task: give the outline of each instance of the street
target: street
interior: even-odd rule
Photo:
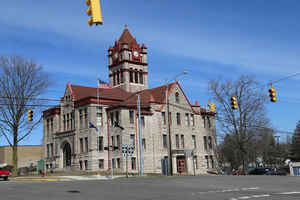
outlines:
[[[220,200],[265,199],[279,200],[280,199],[300,199],[300,181],[299,177],[294,177],[288,176],[284,177],[276,176],[200,176],[194,177],[154,177],[128,178],[121,178],[113,180],[68,181],[54,182],[40,182],[4,181],[0,181],[0,189],[1,199],[14,200],[47,200],[53,199],[66,200],[70,199],[74,200],[81,199],[87,200],[98,199],[116,200],[125,199],[136,200],[145,199],[150,200],[167,199],[174,200],[187,199]]]

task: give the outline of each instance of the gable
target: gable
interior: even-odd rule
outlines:
[[[64,101],[72,101],[73,98],[74,100],[74,95],[71,87],[70,82],[68,82],[65,90],[64,95],[62,98]]]
[[[197,113],[199,113],[195,111],[187,98],[184,92],[180,86],[177,81],[176,82],[169,84],[168,90],[168,94],[169,104],[171,104],[175,106],[181,107],[186,110],[192,112]],[[159,112],[161,112],[164,108],[166,103],[165,100],[165,93],[163,96],[163,105],[160,107]],[[175,94],[178,93],[179,97],[179,102],[176,102],[176,99]],[[165,88],[164,86],[164,92],[165,90],[166,86]]]

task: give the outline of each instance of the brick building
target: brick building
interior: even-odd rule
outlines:
[[[162,173],[164,164],[168,156],[168,140],[166,114],[166,85],[152,89],[148,89],[148,75],[147,48],[144,44],[140,45],[125,27],[120,39],[114,43],[114,47],[109,47],[108,52],[109,85],[101,84],[96,88],[67,84],[64,94],[59,105],[43,112],[43,136],[44,156],[46,167],[56,170],[82,170],[97,171],[106,170],[111,167],[120,172],[125,172],[125,160],[122,156],[121,144],[133,144],[135,148],[134,156],[128,160],[130,172],[139,172],[139,148],[137,104],[137,93],[141,97],[141,123],[144,173]],[[176,81],[168,84],[170,130],[172,141],[172,151],[173,173],[193,173],[200,174],[215,169],[216,163],[215,154],[216,134],[214,113],[200,107],[198,101],[194,106],[189,102],[178,82]],[[118,146],[120,150],[108,151],[104,150],[105,146]],[[189,154],[193,149],[193,155]]]
[[[32,165],[35,166],[37,165],[37,161],[41,160],[42,159],[43,151],[43,146],[39,145],[19,145],[18,148],[18,166],[19,168],[24,167],[28,167]],[[13,165],[12,158],[12,148],[9,146],[1,146],[0,149],[0,164],[5,163],[6,163],[9,165]]]

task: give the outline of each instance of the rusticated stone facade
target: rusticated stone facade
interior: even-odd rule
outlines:
[[[110,83],[106,85],[102,83],[100,87],[96,88],[67,84],[64,95],[61,99],[60,105],[44,111],[43,116],[44,137],[43,145],[46,168],[52,168],[56,170],[78,170],[103,171],[112,168],[118,172],[125,172],[126,163],[121,150],[122,144],[132,144],[136,147],[133,157],[128,159],[128,171],[138,173],[140,166],[139,146],[143,147],[144,173],[163,173],[168,155],[168,139],[166,115],[166,86],[148,89],[148,79],[147,48],[144,44],[139,45],[126,28],[119,41],[116,41],[114,47],[110,47],[108,51]],[[215,149],[216,145],[216,133],[214,113],[199,107],[198,103],[191,105],[177,81],[168,84],[168,89],[170,128],[172,147],[173,174],[202,174],[216,169]],[[138,130],[137,95],[141,96],[141,117],[142,145],[139,144]],[[103,148],[109,146],[119,147],[119,149],[108,151]]]

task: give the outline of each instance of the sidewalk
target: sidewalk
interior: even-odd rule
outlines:
[[[67,181],[71,181],[90,180],[110,180],[122,177],[124,176],[114,176],[112,177],[108,176],[90,175],[88,176],[49,176],[41,177],[35,176],[13,177],[9,177],[9,180],[12,181],[18,181],[23,182],[21,181],[38,182],[50,182]]]

